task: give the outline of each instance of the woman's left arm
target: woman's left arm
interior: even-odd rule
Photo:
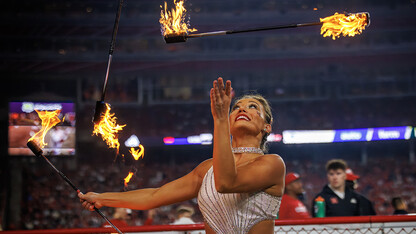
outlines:
[[[230,128],[229,121],[229,116],[231,100],[231,81],[227,81],[225,85],[221,77],[213,81],[213,87],[210,92],[211,106],[211,110],[213,117],[214,124],[213,145],[213,162],[214,178],[217,191],[222,192],[224,186],[233,182],[237,174],[237,170],[235,164],[234,156],[231,150]]]

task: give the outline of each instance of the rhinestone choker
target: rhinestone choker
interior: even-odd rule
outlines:
[[[262,154],[262,155],[264,154],[263,150],[259,149],[261,148],[253,147],[235,147],[237,148],[232,148],[232,152],[235,153],[253,153]]]

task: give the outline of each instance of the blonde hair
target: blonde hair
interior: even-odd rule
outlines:
[[[262,95],[258,94],[246,94],[236,99],[234,102],[233,108],[235,107],[238,102],[244,99],[254,99],[258,101],[263,106],[265,117],[265,121],[266,123],[271,125],[273,123],[273,119],[271,107],[269,103]],[[270,134],[270,132],[266,132],[263,136],[263,137],[260,144],[260,148],[265,152],[267,152],[268,148],[266,142],[267,144],[267,138]]]

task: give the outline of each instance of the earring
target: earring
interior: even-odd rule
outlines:
[[[263,131],[266,132],[267,132],[267,128],[264,128]]]

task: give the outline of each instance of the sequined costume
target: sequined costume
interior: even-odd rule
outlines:
[[[198,196],[198,204],[206,223],[217,233],[231,234],[232,233],[248,233],[254,225],[264,220],[274,220],[279,210],[281,199],[281,197],[273,196],[262,191],[251,193],[219,193],[216,191],[214,179],[213,167],[211,167],[206,174],[203,180]]]

